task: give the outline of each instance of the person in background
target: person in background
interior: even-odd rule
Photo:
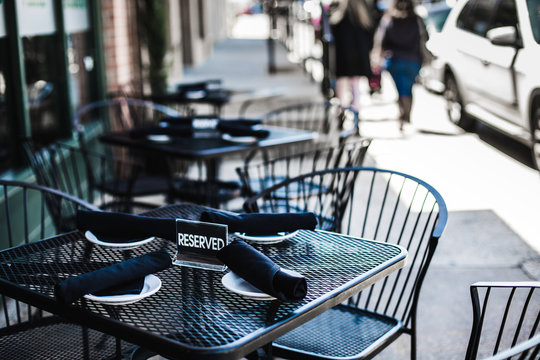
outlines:
[[[405,124],[409,124],[412,105],[412,87],[421,68],[427,35],[424,23],[419,16],[415,13],[413,0],[395,0],[394,4],[385,14],[381,20],[375,36],[372,61],[388,71],[391,75],[395,83],[398,94],[398,102],[400,113],[400,130],[403,130]]]
[[[360,107],[360,91],[359,82],[361,76],[371,77],[370,52],[373,43],[372,36],[372,24],[373,24],[368,6],[364,0],[340,0],[335,5],[329,19],[334,40],[335,54],[336,96],[340,100],[342,105],[347,106],[345,101],[350,91],[352,94],[352,100],[350,106],[358,111]]]

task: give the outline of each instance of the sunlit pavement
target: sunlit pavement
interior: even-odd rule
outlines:
[[[418,360],[464,359],[472,319],[468,286],[476,281],[499,280],[523,280],[540,279],[540,174],[532,167],[528,149],[482,126],[476,133],[467,133],[447,121],[442,97],[428,93],[421,86],[415,86],[412,119],[412,126],[402,133],[398,130],[396,96],[391,79],[383,77],[383,92],[370,97],[364,82],[360,130],[362,135],[374,138],[366,164],[410,173],[433,185],[445,199],[450,213],[447,229],[441,240],[420,297],[419,310]],[[310,81],[297,64],[290,64],[282,47],[278,46],[278,63],[281,71],[272,76],[266,72],[266,43],[260,39],[229,39],[218,45],[211,59],[196,68],[186,69],[185,81],[214,77],[222,77],[225,84],[236,89],[279,89],[283,94],[281,99],[252,108],[252,114],[298,99],[320,99],[319,84]],[[406,359],[409,352],[409,336],[402,336],[398,342],[382,352],[376,359]],[[238,103],[233,102],[225,111],[225,115],[234,115],[238,109]],[[231,178],[236,174],[226,170],[225,176]]]

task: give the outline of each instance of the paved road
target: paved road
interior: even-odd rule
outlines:
[[[528,149],[481,126],[477,133],[465,133],[447,121],[442,99],[416,87],[412,117],[413,127],[404,133],[399,132],[396,117],[395,92],[390,79],[383,77],[383,94],[370,97],[364,83],[361,116],[361,134],[374,139],[369,151],[368,164],[410,173],[426,181],[438,189],[445,199],[450,212],[447,230],[443,236],[426,280],[420,300],[419,313],[418,360],[464,359],[471,323],[471,309],[468,286],[475,281],[496,280],[521,280],[540,279],[540,224],[540,175],[531,165]],[[286,102],[318,97],[318,84],[309,81],[296,65],[286,63],[286,56],[280,52],[278,60],[280,72],[272,77],[266,73],[265,41],[232,39],[219,44],[215,49],[214,56],[201,66],[186,70],[185,81],[217,77],[223,78],[226,85],[241,89],[280,88],[285,95],[275,102],[251,109],[253,115],[267,106],[277,106]],[[381,353],[378,359],[393,360],[408,358],[408,336],[402,336],[399,341]],[[235,115],[239,105],[234,103],[224,111],[228,115]],[[222,175],[235,177],[232,171]]]

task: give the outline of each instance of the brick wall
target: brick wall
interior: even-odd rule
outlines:
[[[107,92],[116,92],[121,90],[138,93],[141,87],[141,75],[139,51],[139,43],[137,35],[136,20],[136,2],[132,0],[102,0],[102,15],[104,55],[106,74]]]

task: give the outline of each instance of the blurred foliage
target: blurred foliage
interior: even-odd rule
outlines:
[[[149,78],[152,94],[157,95],[165,93],[167,88],[167,70],[165,60],[167,51],[166,2],[161,0],[138,0],[138,17],[140,29],[141,37],[147,49],[149,57]]]

